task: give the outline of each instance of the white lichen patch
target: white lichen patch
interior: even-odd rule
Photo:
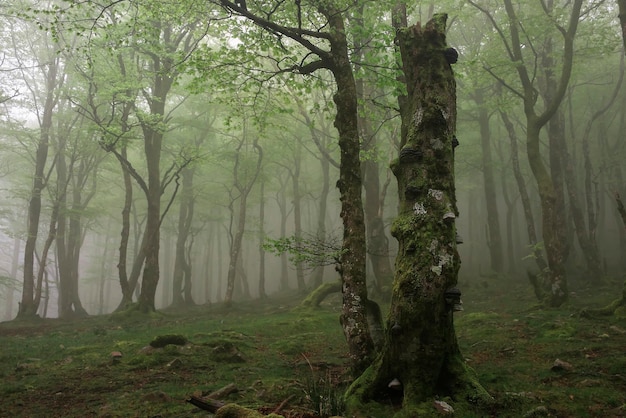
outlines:
[[[438,276],[440,276],[442,272],[442,266],[438,265],[434,266],[431,266],[430,270]]]
[[[438,263],[435,265],[431,266],[430,270],[438,276],[442,274],[444,266],[448,265],[449,264],[453,261],[453,256],[444,251],[442,251],[438,256]],[[432,241],[431,243],[431,253],[432,251]]]
[[[350,303],[349,310],[352,314],[358,313],[361,308],[361,297],[358,295],[353,295],[353,297]]]
[[[434,255],[437,251],[439,243],[438,240],[434,239],[430,242],[429,249],[430,253]]]
[[[449,264],[453,261],[453,259],[452,255],[447,253],[444,250],[439,256],[439,265],[443,266]]]
[[[414,121],[415,127],[420,127],[418,126],[422,123],[423,117],[424,112],[422,107],[419,107],[416,111],[414,117]]]
[[[443,198],[443,191],[435,189],[429,189],[428,191],[428,195],[438,201],[441,201]]]
[[[423,204],[416,202],[413,207],[413,211],[415,215],[420,216],[422,216],[426,214],[427,212]]]

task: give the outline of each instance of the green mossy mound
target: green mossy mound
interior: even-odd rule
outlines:
[[[186,337],[178,334],[170,334],[158,336],[149,343],[149,345],[155,348],[162,348],[168,345],[177,345],[181,346],[187,344],[188,341]]]

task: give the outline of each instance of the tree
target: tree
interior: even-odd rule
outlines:
[[[49,45],[38,67],[45,81],[42,101],[38,109],[39,137],[37,145],[32,188],[28,206],[27,237],[24,250],[24,275],[22,296],[18,314],[18,318],[26,318],[35,316],[40,304],[42,292],[42,285],[46,259],[46,252],[42,255],[40,268],[35,282],[35,261],[36,245],[39,233],[39,227],[42,205],[42,192],[47,185],[49,175],[46,171],[54,113],[59,100],[59,88],[64,77],[64,69],[61,57],[55,53],[56,46]],[[31,89],[35,103],[39,103],[38,93],[33,85]]]
[[[57,259],[59,278],[59,303],[58,309],[59,317],[67,318],[75,316],[86,316],[87,312],[82,305],[79,294],[79,266],[81,250],[85,235],[83,222],[88,205],[97,192],[98,167],[105,155],[93,142],[89,140],[90,133],[85,129],[89,122],[77,113],[72,111],[73,117],[64,123],[58,122],[59,127],[57,142],[59,148],[56,159],[57,177],[57,196],[59,207],[58,223],[56,238]]]
[[[344,17],[344,12],[331,2],[317,1],[312,4],[322,20],[319,27],[327,30],[309,30],[302,27],[302,20],[298,19],[297,26],[285,26],[270,20],[275,11],[265,13],[268,18],[263,17],[262,10],[255,14],[241,3],[222,0],[220,3],[229,10],[250,20],[268,32],[288,37],[306,49],[305,59],[285,70],[302,74],[310,74],[317,70],[326,69],[332,73],[336,86],[336,92],[333,98],[337,109],[334,123],[339,135],[338,143],[341,150],[340,172],[337,184],[341,195],[341,216],[343,223],[343,248],[340,274],[343,285],[343,302],[341,321],[348,345],[352,369],[358,373],[365,369],[370,363],[374,345],[369,332],[366,309],[364,302],[368,300],[365,278],[365,230],[363,208],[361,193],[362,186],[360,170],[360,141],[358,123],[356,85],[349,54],[347,34]],[[282,12],[292,15],[302,16],[301,6],[299,2],[295,7]],[[327,49],[320,47],[318,43],[326,45]]]
[[[491,115],[487,107],[485,96],[485,91],[489,91],[490,87],[477,87],[472,97],[477,107],[477,115],[480,132],[482,157],[483,184],[484,184],[485,201],[487,212],[487,223],[488,247],[490,255],[491,270],[496,274],[500,274],[504,271],[503,248],[503,242],[500,230],[500,220],[496,197],[497,195],[494,173],[494,161],[492,155],[492,144],[490,123]]]
[[[552,135],[550,167],[546,167],[541,150],[540,133],[556,114],[565,94],[572,74],[574,51],[574,40],[581,14],[582,0],[576,0],[571,4],[566,28],[560,24],[561,19],[554,19],[552,15],[557,10],[546,3],[542,3],[542,12],[562,37],[563,47],[559,77],[554,82],[543,81],[550,86],[550,92],[544,96],[544,106],[542,110],[537,110],[537,101],[540,96],[531,62],[542,61],[538,51],[534,48],[523,48],[522,38],[526,35],[516,8],[511,0],[505,0],[505,11],[508,18],[509,39],[504,31],[495,20],[491,12],[472,1],[469,2],[488,17],[497,31],[504,46],[509,60],[513,63],[519,79],[520,89],[514,87],[487,66],[487,70],[522,101],[526,120],[526,147],[528,159],[538,190],[541,204],[543,242],[545,247],[548,269],[546,278],[548,293],[545,297],[547,304],[554,307],[560,306],[568,299],[567,280],[565,270],[565,262],[567,251],[563,228],[564,208],[562,204],[562,180],[559,166],[561,162],[557,155],[562,149],[555,149],[559,144],[556,137]],[[551,39],[541,39],[549,51],[556,50]],[[551,79],[552,63],[544,61],[544,70]],[[536,292],[541,295],[542,289],[536,288]],[[547,52],[543,57],[553,58]]]
[[[229,207],[231,214],[231,219],[229,231],[230,237],[230,259],[227,277],[227,281],[226,292],[224,298],[224,303],[228,308],[232,305],[237,275],[241,268],[241,255],[243,238],[246,224],[247,202],[248,197],[259,175],[263,158],[263,150],[255,133],[249,133],[245,126],[241,133],[242,137],[238,141],[234,156],[235,163],[233,167],[233,185],[235,193],[232,196]],[[249,141],[248,135],[254,136],[251,142],[252,147],[256,153],[256,161],[252,167],[249,167],[245,158],[245,149]],[[234,203],[238,201],[237,210],[235,210]],[[246,122],[244,119],[244,127]]]
[[[392,225],[392,234],[399,243],[391,305],[387,320],[383,347],[371,365],[351,386],[346,395],[349,416],[366,416],[361,412],[379,404],[381,417],[392,413],[382,411],[390,402],[395,410],[401,405],[401,411],[394,416],[428,416],[436,413],[431,403],[421,404],[437,396],[453,396],[456,400],[468,402],[489,398],[466,365],[458,347],[453,322],[457,292],[456,285],[460,260],[456,249],[455,220],[457,214],[454,179],[453,142],[456,126],[456,85],[450,63],[456,61],[456,51],[446,48],[445,32],[447,15],[438,13],[423,28],[418,24],[398,31],[397,36],[408,94],[402,114],[403,133],[399,158],[391,164],[397,180],[400,203],[398,216]]]
[[[134,179],[144,193],[147,207],[145,228],[139,249],[134,261],[130,277],[125,277],[125,259],[120,259],[120,279],[123,295],[119,308],[124,308],[130,303],[142,268],[143,272],[137,309],[143,312],[155,311],[155,296],[159,278],[159,254],[161,222],[176,194],[180,173],[191,160],[182,157],[174,160],[168,168],[162,172],[161,158],[164,139],[167,135],[173,104],[168,101],[173,86],[180,78],[185,68],[184,63],[206,33],[206,27],[201,24],[195,10],[181,8],[180,4],[153,1],[140,3],[130,2],[124,6],[129,7],[137,18],[130,22],[126,22],[125,10],[116,10],[117,3],[96,11],[97,19],[90,29],[94,34],[91,46],[101,46],[104,52],[103,56],[88,55],[93,50],[87,49],[87,64],[84,73],[90,82],[89,95],[82,108],[98,125],[102,130],[101,144],[105,150],[115,155],[125,171],[126,197],[124,213],[128,217],[131,190],[128,185],[129,175]],[[125,155],[129,132],[135,126],[127,124],[131,115],[135,118],[135,125],[141,132],[146,174],[140,172]],[[100,63],[105,70],[111,61],[117,65],[121,80],[117,80],[108,73],[101,73]],[[161,198],[171,183],[176,184],[169,203],[162,211]],[[119,256],[124,256],[128,230],[127,217],[125,220]],[[106,103],[111,106],[102,110],[102,103]]]

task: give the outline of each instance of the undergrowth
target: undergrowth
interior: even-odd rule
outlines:
[[[352,378],[348,371],[346,344],[338,319],[340,308],[340,298],[332,298],[317,309],[291,309],[283,300],[238,304],[228,311],[218,307],[198,306],[186,311],[168,311],[148,317],[99,316],[75,321],[43,320],[32,322],[8,322],[0,324],[0,417],[126,417],[135,416],[192,417],[201,412],[185,401],[192,396],[204,396],[232,384],[237,389],[221,400],[268,412],[278,412],[289,418],[341,415],[343,391]],[[583,308],[602,306],[611,301],[622,283],[595,290],[576,289],[568,304],[558,309],[539,308],[530,287],[525,283],[501,282],[491,278],[488,283],[460,283],[465,310],[455,315],[455,324],[462,353],[494,400],[482,416],[512,417],[531,416],[575,417],[626,417],[626,323],[622,317],[587,318],[578,314]],[[160,336],[180,336],[175,343],[157,347],[149,345]],[[554,367],[557,359],[568,366]]]

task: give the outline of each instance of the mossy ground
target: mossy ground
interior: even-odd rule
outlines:
[[[339,322],[340,300],[334,295],[317,310],[291,310],[299,302],[293,299],[237,304],[230,310],[206,306],[149,317],[95,317],[73,322],[50,320],[31,322],[9,322],[0,324],[0,416],[23,417],[126,417],[137,416],[190,417],[202,412],[184,401],[190,396],[206,394],[234,382],[239,390],[224,400],[269,413],[287,400],[280,412],[291,417],[315,416],[315,402],[311,401],[311,387],[327,394],[335,386],[340,393],[349,381],[346,346]],[[490,278],[487,285],[461,282],[465,310],[454,317],[461,351],[483,385],[495,399],[493,405],[467,410],[457,410],[457,416],[477,416],[519,417],[534,411],[556,417],[626,417],[626,320],[621,317],[583,318],[578,314],[583,307],[600,307],[610,302],[621,288],[621,281],[594,291],[576,289],[570,303],[558,309],[540,309],[527,282],[505,283]],[[183,335],[190,341],[186,346],[169,345],[161,349],[144,349],[156,336],[169,334]],[[557,358],[572,365],[569,370],[551,370]],[[233,348],[243,362],[227,359]],[[123,353],[119,362],[110,356],[115,350]],[[215,352],[220,348],[228,348],[216,358]],[[446,400],[454,407],[454,400]]]

